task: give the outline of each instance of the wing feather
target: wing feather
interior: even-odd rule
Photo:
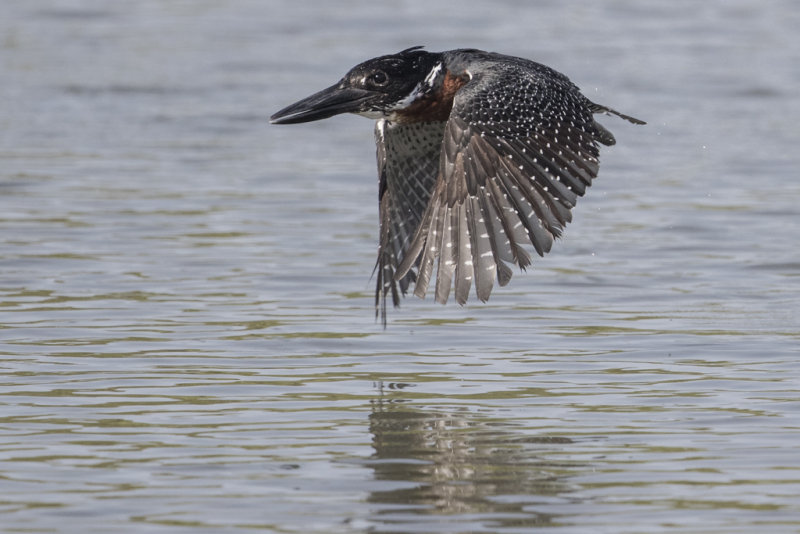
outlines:
[[[390,297],[394,306],[399,306],[400,298],[417,279],[417,259],[425,241],[418,243],[413,240],[429,204],[439,170],[441,141],[444,123],[431,123],[411,125],[393,124],[383,121],[378,121],[375,132],[379,180],[379,199],[380,233],[378,257],[375,268],[376,278],[375,300],[376,316],[380,316],[385,326],[387,302]],[[409,267],[400,275],[397,268],[403,260],[410,258]]]
[[[613,136],[593,120],[593,113],[608,111],[585,98],[567,78],[530,61],[522,65],[516,60],[502,66],[502,74],[497,70],[497,64],[470,69],[471,80],[456,93],[449,118],[443,128],[439,174],[427,209],[417,230],[395,270],[395,279],[401,278],[419,265],[415,294],[424,296],[433,273],[434,262],[438,259],[436,301],[447,302],[452,283],[458,304],[465,304],[474,279],[477,298],[483,301],[489,298],[495,278],[503,286],[511,279],[510,263],[524,269],[532,262],[526,248],[531,247],[540,255],[546,254],[571,218],[571,210],[598,174],[598,143],[607,143]]]
[[[469,222],[466,215],[466,209],[463,201],[456,206],[449,208],[456,210],[456,218],[458,229],[458,243],[456,260],[455,283],[455,295],[456,301],[460,304],[465,303],[468,297],[474,272],[469,227]]]
[[[445,213],[440,219],[440,223],[439,232],[441,236],[441,248],[439,252],[439,258],[436,281],[435,296],[436,301],[442,303],[446,303],[451,289],[453,276],[455,271],[454,255],[453,248],[459,237],[453,233],[454,225],[453,226],[454,219],[451,213]]]

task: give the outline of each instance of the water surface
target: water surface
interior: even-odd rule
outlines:
[[[0,523],[6,532],[315,532],[456,533],[797,532],[800,527],[800,291],[798,146],[800,138],[798,11],[792,2],[677,2],[651,7],[636,2],[492,3],[405,2],[384,4],[235,1],[114,3],[78,0],[69,3],[5,1],[0,8],[0,153]],[[387,330],[373,321],[371,272],[377,243],[377,183],[370,121],[342,116],[310,125],[270,127],[267,117],[282,106],[332,83],[357,61],[419,44],[438,50],[471,45],[539,60],[569,75],[593,99],[648,121],[646,128],[604,117],[619,144],[603,151],[600,177],[575,211],[575,219],[552,253],[482,303],[444,307],[411,297],[391,313]]]

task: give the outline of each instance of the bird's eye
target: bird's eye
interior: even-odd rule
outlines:
[[[378,71],[373,73],[368,77],[368,81],[370,85],[377,86],[385,86],[388,82],[388,77],[386,73],[382,71]]]

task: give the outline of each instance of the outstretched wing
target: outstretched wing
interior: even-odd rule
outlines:
[[[433,275],[434,262],[438,259],[435,296],[437,302],[445,303],[454,284],[456,302],[466,303],[473,278],[478,299],[484,301],[489,298],[496,277],[501,286],[509,282],[512,273],[508,263],[524,268],[532,262],[525,248],[532,246],[539,255],[545,254],[571,218],[571,209],[598,173],[598,143],[613,144],[613,136],[593,120],[593,111],[614,112],[588,101],[567,78],[544,66],[532,63],[522,66],[510,64],[488,65],[477,71],[470,70],[471,80],[456,93],[449,118],[444,128],[439,176],[419,227],[399,266],[395,270],[395,279],[404,280],[412,267],[418,266],[415,294],[423,298]]]
[[[405,294],[410,284],[416,280],[415,262],[411,261],[403,276],[396,276],[396,268],[404,259],[430,199],[439,169],[442,134],[445,122],[425,122],[402,124],[379,120],[375,132],[378,160],[380,216],[380,236],[378,258],[376,265],[377,281],[375,294],[376,316],[380,313],[382,320],[385,325],[387,300],[390,294],[394,306],[399,306],[400,293]]]

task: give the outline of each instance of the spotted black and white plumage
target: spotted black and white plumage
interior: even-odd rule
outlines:
[[[405,294],[410,284],[416,280],[416,274],[412,269],[396,279],[396,268],[404,259],[427,206],[437,178],[440,162],[441,142],[444,126],[444,122],[428,122],[398,123],[382,119],[376,123],[376,137],[379,183],[380,244],[377,265],[376,310],[380,310],[385,318],[387,297],[389,292],[395,306],[399,306],[400,298],[397,287],[399,283],[401,293]]]
[[[377,119],[376,136],[379,178],[380,242],[377,265],[376,309],[385,323],[387,298],[396,306],[413,282],[415,295],[424,297],[435,276],[435,301],[446,303],[452,290],[459,305],[466,302],[473,282],[479,299],[488,300],[495,280],[502,286],[510,281],[513,263],[523,269],[532,263],[528,248],[544,256],[570,219],[578,197],[583,195],[598,173],[598,144],[614,145],[614,136],[593,119],[595,113],[613,114],[638,124],[643,122],[589,101],[567,77],[546,66],[525,59],[475,50],[456,50],[432,54],[416,47],[394,55],[379,57],[354,67],[339,83],[278,112],[272,119],[276,123],[305,122],[348,111]]]

